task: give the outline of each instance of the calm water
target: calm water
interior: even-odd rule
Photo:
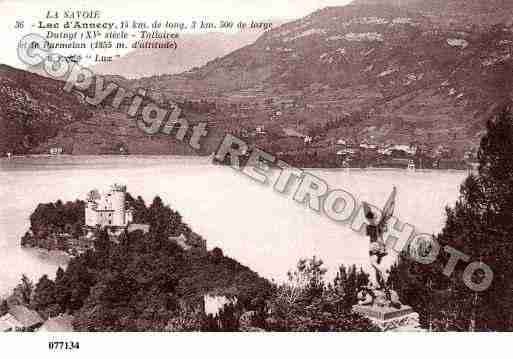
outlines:
[[[148,204],[155,195],[160,195],[164,201],[179,211],[192,228],[206,238],[210,249],[218,245],[230,256],[268,278],[283,279],[287,270],[291,269],[300,257],[316,255],[322,257],[332,273],[339,264],[367,265],[367,240],[344,225],[337,224],[293,201],[291,197],[277,194],[271,187],[258,184],[229,168],[206,164],[204,159],[177,157],[85,157],[17,158],[10,160],[0,160],[0,264],[0,293],[4,293],[16,284],[23,273],[34,279],[46,273],[53,275],[57,267],[66,263],[64,258],[37,251],[19,249],[19,239],[28,228],[30,214],[40,202],[48,202],[57,200],[70,201],[85,197],[85,193],[92,188],[105,189],[114,182],[125,183],[132,195],[142,195]],[[459,186],[466,176],[464,172],[411,172],[396,170],[339,171],[333,170],[312,170],[311,172],[327,181],[331,188],[341,188],[351,192],[357,199],[383,206],[394,184],[398,187],[396,213],[400,219],[410,223],[423,232],[436,233],[441,229],[445,216],[444,207],[454,203],[457,197]]]

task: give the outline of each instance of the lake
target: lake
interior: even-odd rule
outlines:
[[[78,198],[85,199],[85,194],[94,187],[104,191],[113,182],[125,184],[132,195],[141,195],[148,205],[157,194],[174,209],[179,211],[192,229],[206,238],[208,249],[219,246],[225,253],[269,279],[283,280],[288,270],[293,268],[299,258],[317,255],[323,259],[331,276],[340,264],[354,264],[367,267],[368,243],[365,237],[352,231],[348,225],[339,224],[295,202],[292,197],[275,193],[271,186],[264,186],[228,167],[209,164],[204,158],[165,156],[132,156],[128,157],[100,156],[64,156],[60,157],[24,157],[0,160],[0,197],[1,201],[0,218],[0,294],[4,294],[17,284],[23,272],[35,280],[44,274],[54,275],[57,268],[66,264],[66,258],[40,251],[20,249],[19,239],[29,227],[29,217],[39,202],[72,201]],[[459,187],[468,173],[461,171],[441,171],[409,172],[405,170],[329,170],[316,169],[308,171],[327,181],[331,189],[338,188],[348,191],[359,201],[364,200],[382,207],[395,184],[398,190],[396,214],[400,219],[414,225],[418,232],[437,233],[442,228],[445,218],[445,206],[453,204],[458,196]]]

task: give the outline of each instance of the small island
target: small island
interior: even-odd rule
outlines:
[[[30,229],[21,239],[22,247],[64,251],[71,257],[67,269],[59,268],[53,280],[45,274],[35,285],[26,275],[0,307],[0,325],[4,330],[27,331],[185,331],[370,331],[379,330],[371,321],[351,310],[358,301],[358,291],[369,283],[369,275],[354,266],[348,268],[341,266],[335,280],[325,280],[326,271],[321,260],[315,257],[299,260],[297,268],[288,274],[289,282],[279,285],[261,277],[249,268],[226,256],[220,248],[207,249],[207,241],[184,223],[180,214],[168,206],[157,195],[148,207],[140,196],[134,198],[123,185],[114,184],[103,195],[97,190],[88,191],[85,201],[65,202],[58,200],[53,203],[39,204],[30,217]],[[23,317],[32,318],[24,322]]]
[[[126,190],[126,186],[115,184],[103,195],[96,189],[89,191],[85,202],[80,200],[64,203],[59,200],[54,203],[39,204],[30,217],[30,230],[21,238],[21,247],[34,247],[49,250],[63,251],[73,256],[85,253],[87,250],[94,249],[94,244],[102,230],[105,230],[110,240],[118,243],[122,234],[126,235],[135,231],[141,231],[146,234],[151,231],[158,231],[177,243],[185,249],[194,249],[206,251],[206,241],[194,232],[183,222],[179,213],[164,205],[160,197],[156,196],[149,208],[140,196],[135,199]]]

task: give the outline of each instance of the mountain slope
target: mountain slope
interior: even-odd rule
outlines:
[[[359,119],[355,125],[358,138],[382,142],[388,141],[399,142],[419,141],[434,144],[451,144],[462,150],[476,145],[484,127],[484,123],[498,108],[511,99],[513,60],[512,56],[513,28],[509,25],[484,26],[479,20],[496,10],[508,19],[513,13],[513,4],[497,0],[486,6],[474,1],[418,1],[403,1],[401,7],[393,6],[397,1],[359,1],[347,6],[325,8],[301,19],[268,31],[253,44],[209,63],[196,71],[179,76],[163,76],[145,80],[145,85],[157,88],[165,94],[171,96],[181,89],[190,93],[216,93],[226,99],[242,90],[260,88],[268,98],[299,97],[307,108],[321,107],[330,102],[336,107],[331,116],[341,113],[364,113],[365,120]],[[450,24],[454,16],[464,12],[473,16],[460,16],[458,24]],[[284,127],[298,126],[294,120],[279,124]],[[332,131],[327,137],[344,135],[343,131]],[[247,102],[258,100],[248,96]],[[317,114],[317,121],[322,123],[323,119]],[[444,13],[445,8],[455,12]]]
[[[0,157],[10,152],[16,155],[25,154],[48,154],[51,147],[61,147],[66,154],[84,155],[117,154],[123,149],[123,153],[156,155],[161,154],[173,154],[188,155],[197,153],[188,144],[177,140],[172,136],[148,136],[139,129],[134,119],[127,115],[127,103],[117,111],[108,106],[100,107],[91,106],[85,102],[83,93],[76,91],[70,93],[63,90],[64,82],[41,76],[35,73],[17,69],[4,65],[0,65],[0,144]],[[114,77],[110,80],[122,83],[127,80]]]
[[[441,25],[445,25],[451,27],[471,24],[482,26],[492,25],[502,23],[506,24],[510,23],[513,19],[512,13],[513,9],[513,3],[508,0],[488,0],[484,1],[478,0],[356,0],[351,3],[354,5],[390,5],[409,9],[421,13]]]
[[[4,65],[0,65],[0,126],[2,135],[0,141],[0,153],[10,152],[19,153],[26,153],[32,148],[56,136],[61,128],[76,121],[82,120],[91,116],[91,112],[81,104],[79,98],[74,94],[67,93],[63,89],[63,83],[42,77],[32,73],[14,69]]]
[[[483,4],[473,0],[431,0],[420,2],[413,0],[400,2],[389,0],[379,1],[359,0],[349,6],[324,8],[306,17],[267,31],[253,43],[195,69],[179,75],[161,75],[122,82],[129,87],[150,89],[162,99],[212,100],[225,105],[214,117],[213,138],[206,153],[215,148],[214,144],[226,131],[251,130],[263,125],[272,129],[273,135],[261,142],[278,153],[303,150],[296,138],[285,133],[313,134],[316,151],[333,154],[336,150],[331,144],[338,139],[374,142],[383,144],[420,142],[432,147],[441,145],[450,146],[459,154],[476,146],[485,127],[484,123],[505,104],[510,102],[513,94],[513,27],[509,24],[491,24],[480,20],[493,13],[501,13],[503,20],[513,16],[513,4],[498,0]],[[157,154],[161,153],[192,154],[191,150],[167,138],[143,136],[128,118],[107,108],[95,111],[93,121],[65,126],[52,143],[60,143],[71,137],[74,146],[73,153],[102,154],[101,148],[118,143],[127,144],[130,153]],[[270,112],[262,111],[257,104],[268,100],[275,101],[274,110],[279,107],[279,100],[294,100],[300,105],[284,114],[279,120],[273,119]],[[236,108],[241,101],[254,107],[242,117]],[[210,120],[206,113],[191,114],[193,122]]]

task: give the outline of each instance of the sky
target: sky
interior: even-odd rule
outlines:
[[[16,67],[24,67],[17,58],[16,47],[19,40],[30,31],[31,26],[38,20],[44,20],[48,10],[101,10],[103,20],[114,20],[122,18],[131,18],[143,20],[162,19],[189,21],[195,19],[206,17],[210,19],[217,19],[230,18],[236,21],[246,21],[250,19],[296,19],[307,15],[315,10],[329,6],[344,6],[352,0],[206,0],[87,0],[69,1],[57,0],[0,0],[0,35],[4,48],[0,53],[0,63],[6,64]],[[25,21],[25,28],[21,30],[15,28],[16,21]]]

